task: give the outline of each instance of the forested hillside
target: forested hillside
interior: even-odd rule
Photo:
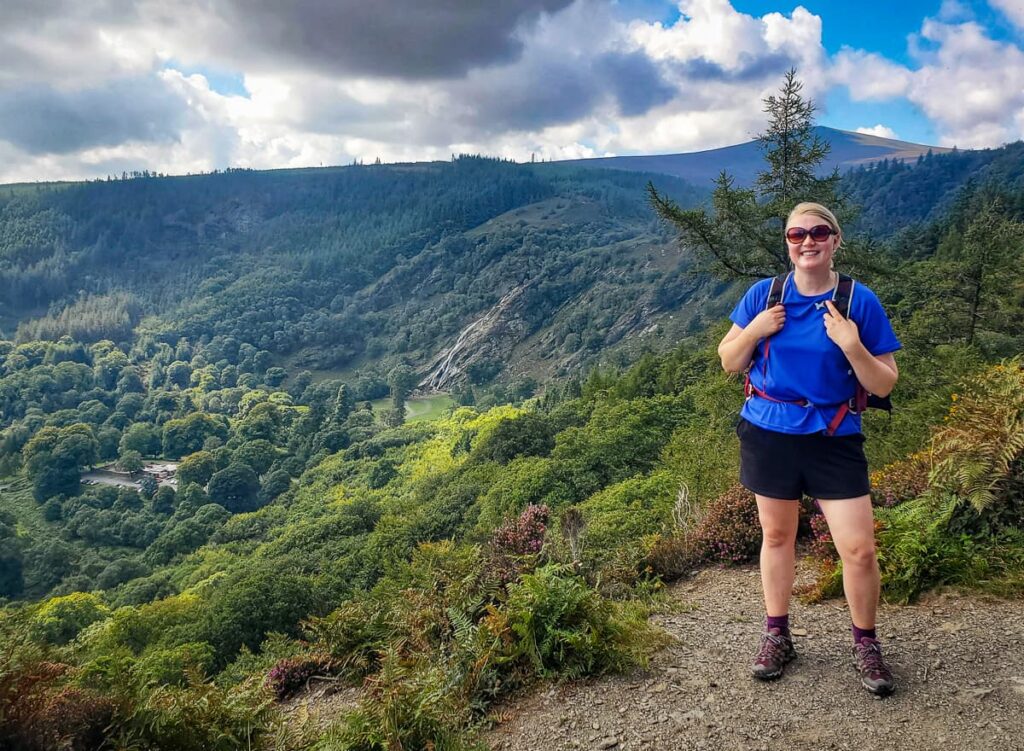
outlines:
[[[855,225],[858,229],[871,234],[884,233],[890,234],[911,225],[940,219],[952,210],[962,189],[969,186],[988,185],[997,186],[1008,193],[1019,196],[1024,186],[1024,143],[1016,142],[999,149],[960,151],[939,155],[928,154],[911,161],[885,161],[850,171],[844,176],[843,185],[851,201],[861,209]]]
[[[135,333],[170,343],[224,337],[254,346],[291,376],[302,370],[379,369],[405,361],[426,377],[431,361],[448,353],[465,327],[490,314],[488,334],[461,348],[451,364],[464,380],[471,367],[474,382],[488,381],[512,361],[515,375],[547,376],[579,364],[628,335],[640,333],[677,311],[701,284],[682,275],[688,261],[675,251],[643,202],[643,175],[532,166],[468,157],[442,163],[254,173],[246,171],[188,177],[145,177],[26,192],[0,192],[0,322],[17,341],[69,337],[88,342],[108,339],[125,345]],[[680,182],[671,182],[673,192],[684,202],[696,202],[700,194]]]

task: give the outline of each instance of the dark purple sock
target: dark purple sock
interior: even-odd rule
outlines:
[[[855,644],[859,644],[862,638],[868,637],[874,640],[877,638],[875,628],[867,629],[862,629],[853,624],[852,626],[853,637]]]
[[[778,628],[782,635],[789,635],[789,614],[779,616],[766,616],[766,630],[770,630],[774,628]]]

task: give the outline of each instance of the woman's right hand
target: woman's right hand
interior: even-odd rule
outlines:
[[[783,304],[778,304],[770,308],[761,312],[750,322],[746,328],[750,335],[759,340],[765,338],[774,334],[781,330],[785,322],[785,310]]]

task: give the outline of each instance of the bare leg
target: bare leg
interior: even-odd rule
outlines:
[[[875,547],[873,512],[869,495],[851,499],[819,501],[837,549],[843,563],[843,578],[844,590],[854,625],[863,629],[874,629],[880,592],[880,576]]]
[[[795,575],[795,540],[798,526],[800,506],[798,500],[775,499],[755,494],[763,536],[760,558],[760,569],[767,616],[780,616],[788,614]]]

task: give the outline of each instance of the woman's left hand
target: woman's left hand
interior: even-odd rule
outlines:
[[[831,300],[826,300],[827,311],[824,316],[824,324],[828,337],[845,352],[855,347],[860,343],[859,332],[857,324],[840,313]]]

